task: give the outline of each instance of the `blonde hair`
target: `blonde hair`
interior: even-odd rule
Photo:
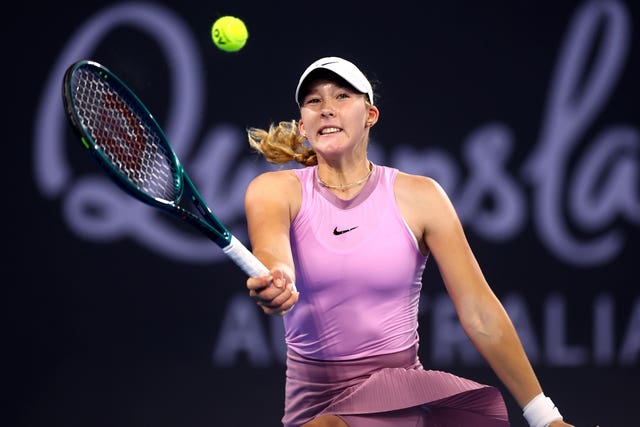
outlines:
[[[278,164],[283,164],[291,161],[295,161],[305,166],[317,165],[317,159],[316,154],[312,148],[305,142],[306,140],[298,131],[297,121],[293,120],[288,122],[284,121],[278,123],[277,125],[271,124],[268,130],[257,128],[248,128],[247,133],[250,146],[264,156],[268,162]]]
[[[275,125],[272,123],[267,130],[252,127],[247,129],[248,139],[250,146],[264,156],[268,162],[276,164],[284,164],[291,161],[295,161],[305,166],[310,166],[317,165],[317,156],[315,152],[311,147],[305,137],[300,134],[298,130],[298,124],[295,119],[290,121],[282,121]],[[365,94],[361,94],[367,108],[374,106],[367,99]]]

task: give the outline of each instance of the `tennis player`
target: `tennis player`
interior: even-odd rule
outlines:
[[[302,73],[294,95],[300,109],[300,120],[271,125],[268,130],[249,128],[249,144],[273,163],[299,162],[303,167],[264,173],[255,178],[248,187],[245,202],[250,238],[254,254],[271,270],[268,276],[247,279],[249,293],[267,314],[284,315],[287,349],[285,403],[283,423],[286,427],[509,426],[506,405],[498,389],[444,372],[424,369],[418,357],[418,307],[423,273],[428,256],[434,258],[465,333],[524,411],[524,416],[532,427],[569,427],[552,401],[545,396],[508,315],[487,282],[473,254],[452,203],[439,184],[431,178],[407,174],[390,167],[372,163],[367,156],[368,135],[380,116],[369,79],[351,62],[334,56],[316,60]]]

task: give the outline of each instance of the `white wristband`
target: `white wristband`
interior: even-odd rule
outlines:
[[[550,398],[545,396],[544,393],[541,393],[534,398],[523,408],[523,415],[530,427],[546,427],[553,421],[558,420],[562,420],[563,418],[559,411]]]

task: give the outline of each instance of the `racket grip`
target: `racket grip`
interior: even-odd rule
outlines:
[[[234,236],[232,236],[229,244],[221,250],[232,259],[245,273],[251,277],[256,277],[268,275],[270,271]]]
[[[269,274],[269,270],[233,235],[230,242],[226,247],[222,248],[223,252],[233,260],[245,273],[251,277],[255,277],[264,276]],[[291,283],[292,292],[298,292],[295,283]]]

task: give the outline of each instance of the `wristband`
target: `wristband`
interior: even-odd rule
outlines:
[[[523,409],[523,415],[530,427],[546,427],[553,421],[558,420],[562,420],[563,418],[558,409],[549,397],[545,397],[544,393],[541,393],[533,398]]]

